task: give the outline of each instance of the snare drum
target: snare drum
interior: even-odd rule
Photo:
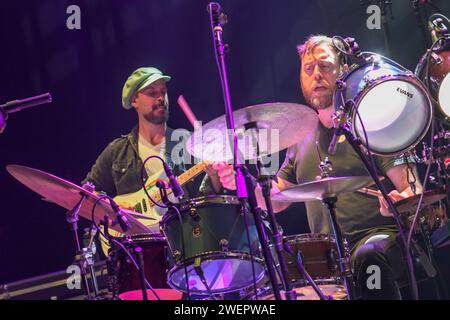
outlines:
[[[175,264],[168,274],[168,283],[173,288],[186,292],[188,288],[191,293],[200,294],[217,294],[233,292],[252,285],[254,281],[259,281],[264,277],[265,269],[259,248],[259,240],[253,217],[252,215],[243,210],[237,198],[229,196],[213,196],[192,199],[180,206],[180,217],[175,209],[168,211],[161,221],[161,229],[168,241],[170,251],[173,257]],[[189,288],[186,282],[186,273],[188,277]],[[246,228],[246,222],[249,230],[248,234]]]
[[[415,147],[423,138],[430,126],[433,115],[433,109],[429,93],[421,81],[410,71],[382,56],[373,54],[365,58],[365,63],[354,68],[342,78],[344,85],[334,93],[334,103],[336,110],[346,101],[353,100],[354,106],[350,112],[349,123],[354,135],[361,140],[365,148],[369,148],[372,153],[383,156],[392,156],[401,154]]]
[[[344,286],[336,283],[325,282],[317,281],[316,283],[323,294],[327,297],[332,300],[347,300],[347,292]],[[303,286],[299,287],[294,287],[293,289],[296,294],[296,300],[319,300],[320,298],[317,294],[313,287],[309,286]],[[246,299],[253,300],[275,300],[275,296],[271,287],[268,286],[258,290],[258,296],[252,295]],[[280,291],[282,300],[286,300],[285,293],[284,291]]]
[[[180,300],[183,294],[169,288],[166,279],[166,274],[168,269],[167,248],[167,243],[164,237],[160,235],[142,234],[144,235],[125,236],[120,241],[137,262],[138,260],[137,256],[134,252],[134,248],[141,247],[143,256],[145,273],[146,278],[161,300]],[[140,275],[137,269],[123,249],[116,245],[109,253],[110,262],[108,266],[108,273],[111,279],[113,279],[112,284],[114,293],[117,293],[119,298],[123,300],[141,300],[142,296]],[[149,299],[156,300],[156,298],[150,290],[147,290]]]
[[[287,276],[295,291],[298,300],[315,300],[320,298],[309,284],[299,270],[297,264],[297,259],[299,257],[308,273],[326,296],[330,296],[334,299],[339,300],[347,299],[347,293],[345,288],[341,282],[341,273],[339,269],[337,248],[334,237],[328,234],[301,234],[297,235],[287,236],[284,239],[291,248],[296,257],[293,257],[284,251],[284,256],[286,263],[288,272]],[[273,290],[269,284],[257,290],[258,297],[255,296],[252,288],[249,288],[244,296],[244,299],[274,300]],[[278,261],[275,249],[271,244],[272,256]],[[282,298],[284,299],[283,293]]]

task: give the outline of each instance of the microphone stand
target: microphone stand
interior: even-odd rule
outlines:
[[[263,226],[261,215],[261,210],[257,205],[255,190],[255,186],[248,171],[241,162],[234,120],[232,112],[232,107],[227,75],[225,59],[225,52],[227,47],[222,40],[222,24],[226,24],[226,17],[221,11],[220,4],[212,2],[208,4],[207,8],[210,16],[216,60],[218,66],[223,96],[224,100],[225,114],[229,139],[233,152],[233,162],[234,166],[236,183],[237,195],[243,207],[249,206],[254,218],[263,253],[267,266],[270,280],[276,300],[281,300],[281,296],[274,266],[274,262],[272,257],[268,243],[268,238]]]
[[[66,216],[66,221],[70,224],[70,228],[72,232],[75,245],[76,251],[75,261],[78,266],[80,270],[81,282],[85,296],[89,299],[91,298],[88,279],[87,280],[86,261],[86,254],[82,251],[78,234],[78,229],[79,211],[83,203],[87,196],[85,194],[81,194],[81,197],[79,201],[72,210],[67,211]]]

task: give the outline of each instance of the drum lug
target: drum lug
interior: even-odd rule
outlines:
[[[219,246],[220,246],[222,251],[225,252],[229,251],[229,241],[226,239],[221,239],[219,242]]]
[[[189,214],[191,217],[195,217],[197,214],[197,210],[195,206],[191,206],[189,209]]]
[[[344,89],[345,87],[346,89],[346,82],[342,80],[338,80],[340,79],[336,80],[336,88],[340,90]]]
[[[178,263],[182,260],[181,253],[180,251],[176,250],[173,253],[173,258],[175,259],[176,263]]]

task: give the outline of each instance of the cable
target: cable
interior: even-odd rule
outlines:
[[[433,19],[437,17],[442,18],[447,22],[450,27],[450,19],[448,18],[444,15],[439,13],[436,13],[432,15],[428,18],[428,22],[432,21]]]
[[[121,248],[125,252],[132,262],[136,269],[140,272],[145,272],[144,270],[141,271],[138,265],[133,257],[125,247],[125,246],[118,241],[112,237],[107,237],[98,225],[95,220],[94,215],[96,207],[100,201],[104,199],[108,199],[112,200],[112,198],[106,195],[101,195],[95,202],[92,208],[91,215],[92,220],[95,227],[100,234],[106,239],[113,242]],[[161,300],[158,294],[157,293],[150,284],[146,277],[144,273],[144,277],[146,286],[150,289],[157,299],[157,300]]]
[[[157,206],[165,209],[169,208],[169,206],[159,204],[151,197],[146,188],[145,184],[146,180],[144,176],[146,162],[153,158],[157,158],[158,159],[164,164],[167,163],[159,156],[155,155],[151,155],[145,159],[141,167],[141,181],[143,188],[143,189],[149,200]]]

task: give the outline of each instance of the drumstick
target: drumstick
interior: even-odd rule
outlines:
[[[187,118],[193,127],[194,129],[198,129],[200,126],[200,125],[196,117],[192,111],[192,110],[185,99],[184,99],[183,95],[180,95],[177,101],[182,110],[185,114]]]
[[[365,188],[361,188],[356,191],[362,193],[377,197],[382,196],[382,193],[379,191],[367,188],[363,187]]]

